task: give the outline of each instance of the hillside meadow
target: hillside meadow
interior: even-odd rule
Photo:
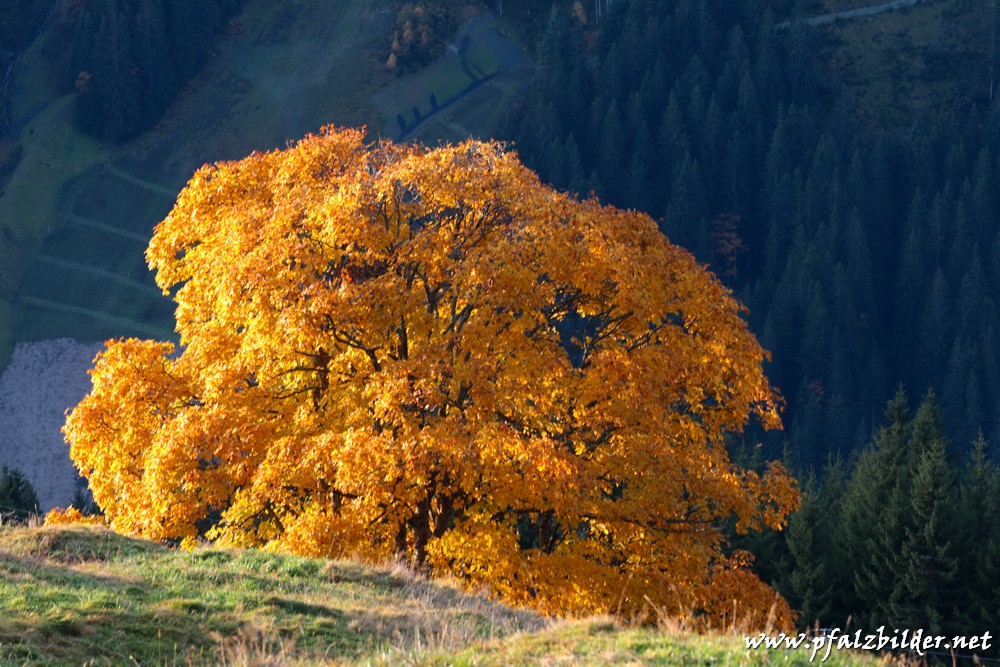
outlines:
[[[152,543],[120,536],[98,526],[0,527],[0,665],[299,665],[695,665],[809,665],[808,651],[746,651],[740,632],[702,636],[681,632],[675,623],[663,628],[624,627],[608,619],[551,620],[528,611],[512,609],[459,590],[447,582],[425,580],[398,566],[372,567],[353,562],[310,559],[259,551],[223,550],[206,545],[190,551],[171,550]],[[873,657],[834,652],[826,665],[878,665]]]

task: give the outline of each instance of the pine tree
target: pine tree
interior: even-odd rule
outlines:
[[[952,626],[949,612],[953,606],[958,568],[955,553],[955,477],[946,457],[943,428],[933,393],[929,393],[917,412],[913,427],[913,446],[919,458],[915,466],[910,497],[912,520],[906,528],[900,551],[905,564],[902,576],[897,580],[893,600],[898,627],[924,628],[932,634],[959,632],[961,628]]]
[[[948,281],[942,269],[938,268],[934,273],[927,293],[924,299],[923,311],[919,329],[920,351],[919,357],[923,362],[923,378],[937,378],[942,376],[948,348],[952,309],[952,301]]]
[[[166,28],[166,21],[161,0],[142,0],[136,16],[135,46],[136,62],[142,95],[142,107],[143,123],[148,124],[155,122],[165,110],[176,89],[176,80],[170,64],[170,54]]]
[[[954,606],[952,616],[966,631],[976,632],[982,630],[996,628],[1000,618],[996,602],[1000,597],[1000,469],[988,456],[988,444],[981,431],[974,443],[971,456],[965,467],[959,491],[955,552],[958,556],[959,579],[963,584],[960,602]]]
[[[791,516],[784,535],[790,555],[789,572],[787,579],[779,588],[783,590],[789,603],[800,614],[800,622],[807,625],[818,622],[824,625],[832,620],[833,602],[836,582],[834,566],[837,560],[833,551],[836,547],[830,539],[835,509],[830,507],[817,489],[816,479],[811,479],[807,485],[799,510]]]
[[[626,148],[625,135],[622,118],[616,100],[612,100],[604,119],[599,142],[599,150],[597,158],[597,169],[603,183],[607,198],[611,203],[618,204],[622,202],[625,183],[623,178],[626,165],[624,154]]]
[[[659,199],[658,192],[653,175],[655,167],[655,156],[653,152],[653,141],[645,119],[640,119],[633,143],[632,156],[627,171],[627,181],[625,189],[626,203],[628,207],[650,213],[656,213],[656,205]]]
[[[30,516],[39,512],[39,502],[35,491],[29,480],[19,470],[3,465],[0,471],[0,523],[25,521]]]
[[[711,240],[706,218],[704,199],[703,183],[698,163],[689,154],[685,154],[675,170],[665,215],[665,233],[683,246],[690,250],[700,259],[707,259],[711,252]]]
[[[850,563],[854,574],[846,606],[856,612],[860,627],[896,624],[898,616],[895,606],[896,582],[900,581],[906,565],[901,556],[900,549],[906,537],[912,512],[909,499],[911,481],[910,424],[908,400],[901,386],[888,405],[885,414],[888,424],[879,430],[870,446],[861,452],[845,492],[843,515],[837,535],[844,554],[844,562]]]
[[[692,150],[691,142],[687,134],[683,113],[680,107],[680,101],[678,92],[676,88],[670,93],[667,104],[660,120],[657,142],[657,153],[660,159],[659,166],[659,171],[665,175],[668,183],[675,167],[684,155]],[[1000,240],[996,246],[1000,249]]]

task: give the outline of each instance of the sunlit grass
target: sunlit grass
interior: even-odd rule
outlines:
[[[550,621],[528,611],[513,610],[444,583],[427,581],[399,567],[373,567],[256,551],[222,550],[205,547],[188,552],[173,550],[90,526],[29,528],[0,528],[0,665],[226,665],[491,665],[513,667],[520,665],[725,665],[809,664],[807,651],[747,651],[738,632],[706,636],[685,633],[680,627],[626,628],[609,619]],[[870,656],[834,653],[827,665],[877,664]]]
[[[305,661],[350,660],[422,647],[463,647],[474,641],[542,627],[546,622],[533,613],[512,610],[446,586],[422,580],[399,568],[377,568],[254,551],[222,551],[205,548],[188,552],[172,550],[91,527],[47,527],[30,529],[0,528],[0,664],[66,665],[93,664],[126,664],[133,659],[142,664],[213,664],[249,650],[281,653]]]

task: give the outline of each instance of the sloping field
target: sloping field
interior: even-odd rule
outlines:
[[[18,77],[21,101],[17,116],[25,121],[26,159],[9,184],[10,194],[0,201],[0,222],[17,220],[17,238],[25,240],[25,259],[38,255],[5,281],[17,287],[13,310],[13,343],[63,337],[94,341],[121,335],[171,336],[173,308],[155,290],[142,256],[153,226],[167,214],[178,193],[195,168],[207,162],[239,158],[254,150],[274,149],[326,124],[368,125],[385,135],[398,136],[390,128],[404,111],[420,114],[423,124],[410,117],[407,134],[428,141],[490,135],[507,105],[530,76],[530,63],[516,46],[499,34],[496,20],[486,13],[470,20],[454,38],[456,44],[435,66],[397,80],[382,66],[382,54],[393,17],[390,0],[352,0],[335,3],[311,0],[280,4],[251,0],[230,25],[215,56],[157,127],[124,147],[101,146],[80,136],[71,123],[73,96],[58,96],[57,74],[44,54],[56,46],[46,34],[24,58]],[[61,139],[44,152],[31,142],[40,135]],[[37,91],[45,89],[53,93],[47,104]]]
[[[17,294],[27,269],[46,236],[56,224],[63,183],[93,164],[105,154],[105,150],[95,142],[79,134],[72,126],[72,99],[68,97],[53,97],[48,105],[40,109],[33,109],[30,121],[21,130],[24,153],[17,170],[4,182],[0,195],[0,369],[6,364],[14,345],[12,302]]]
[[[509,667],[543,665],[708,665],[726,667],[779,664],[804,667],[811,664],[809,650],[747,649],[739,631],[710,636],[653,628],[624,628],[609,619],[555,621],[462,592],[448,583],[428,581],[399,568],[375,568],[352,562],[309,559],[264,552],[199,548],[189,552],[170,551],[158,545],[113,534],[98,527],[50,526],[34,529],[0,527],[0,664],[53,667],[67,665],[386,665]],[[874,656],[834,650],[828,659],[820,653],[815,662],[833,667],[882,664]]]
[[[162,296],[144,262],[143,254],[154,224],[169,211],[175,196],[156,184],[147,184],[102,166],[97,166],[66,184],[60,210],[37,255],[25,274],[14,307],[15,336],[18,342],[43,340],[63,335],[85,340],[97,340],[121,336],[166,338],[172,335],[173,305]]]
[[[486,139],[493,136],[513,98],[527,86],[533,75],[533,64],[524,52],[502,34],[503,25],[486,12],[471,19],[462,26],[442,56],[434,63],[421,71],[403,76],[371,98],[383,118],[380,130],[382,135],[400,139],[414,139],[427,143],[443,140],[455,141],[471,137]]]
[[[813,28],[823,41],[820,61],[829,64],[832,87],[844,90],[846,104],[868,122],[891,126],[908,126],[914,116],[922,113],[943,114],[960,123],[966,122],[973,102],[986,106],[989,98],[991,26],[991,4],[961,0],[924,0],[914,6],[849,20],[837,21]],[[850,2],[826,2],[828,12],[852,9]],[[884,4],[879,2],[866,2],[864,6]]]
[[[192,552],[171,551],[152,543],[123,537],[99,528],[77,526],[30,529],[0,528],[0,665],[243,665],[340,664],[368,661],[383,655],[386,664],[398,664],[407,651],[428,646],[460,648],[483,639],[539,629],[548,623],[534,613],[513,610],[479,597],[464,594],[452,587],[419,579],[401,569],[371,568],[352,563],[314,560],[254,551],[197,550]]]

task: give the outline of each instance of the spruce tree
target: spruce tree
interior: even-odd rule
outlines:
[[[843,550],[845,563],[850,563],[853,574],[847,602],[848,608],[856,611],[859,627],[876,627],[883,624],[899,627],[895,602],[897,582],[901,579],[906,566],[900,553],[912,515],[909,499],[911,476],[910,436],[911,432],[908,402],[905,392],[901,386],[888,405],[885,414],[888,424],[879,430],[870,446],[861,452],[844,495],[843,518],[839,525],[838,542]]]
[[[838,618],[837,599],[840,567],[839,548],[831,537],[839,515],[839,494],[833,491],[837,485],[836,475],[828,467],[822,486],[812,477],[807,484],[799,510],[790,517],[784,536],[789,554],[787,573],[777,584],[789,603],[799,614],[800,624],[807,626],[818,623],[822,626],[844,623],[845,618]]]
[[[35,491],[29,480],[17,469],[3,465],[0,471],[0,523],[17,522],[25,521],[29,516],[39,513],[39,502]]]
[[[899,627],[924,628],[932,634],[958,632],[962,629],[953,625],[948,613],[954,599],[958,563],[955,554],[955,476],[946,456],[944,435],[939,412],[933,393],[929,393],[919,408],[913,424],[913,447],[918,456],[913,475],[910,497],[911,522],[906,526],[905,537],[900,551],[904,562],[902,577],[896,580],[896,589],[892,598]]]
[[[1000,620],[997,602],[1000,597],[1000,467],[988,457],[988,444],[981,432],[973,445],[971,456],[964,469],[958,496],[955,552],[963,588],[951,611],[955,622],[971,633],[996,628]]]

